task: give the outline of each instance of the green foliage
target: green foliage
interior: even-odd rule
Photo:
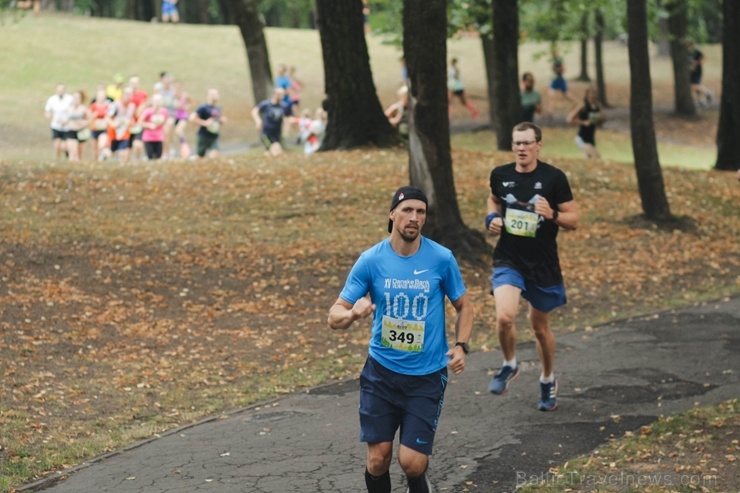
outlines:
[[[721,0],[686,0],[686,12],[688,23],[688,30],[687,35],[696,42],[701,44],[706,43],[721,43],[722,21],[722,15]],[[653,40],[656,36],[658,19],[669,17],[668,7],[674,0],[661,0],[654,2],[648,2],[650,21],[650,33]]]
[[[393,0],[377,0],[379,1],[369,2],[369,6],[371,10],[370,21],[373,33],[384,37],[384,44],[392,45],[400,48],[402,46],[403,18],[403,1]]]
[[[545,8],[541,2],[531,0],[524,0],[520,2],[521,14],[521,23],[528,39],[533,40],[550,42],[580,40],[589,36],[592,29],[587,32],[583,31],[581,19],[584,14],[589,14],[589,21],[593,23],[592,14],[598,8],[603,12],[606,23],[606,38],[613,38],[626,31],[626,15],[623,2],[619,0],[598,0],[587,2],[580,0],[557,0],[547,3]]]
[[[273,27],[281,27],[306,28],[311,27],[310,22],[310,17],[315,7],[313,0],[257,0],[257,6],[260,13],[264,15],[267,25]]]
[[[451,0],[448,4],[448,36],[452,37],[461,30],[466,31],[472,29],[482,35],[490,35],[492,31],[492,0]]]
[[[693,37],[698,43],[721,43],[722,21],[722,0],[688,0],[689,35]]]

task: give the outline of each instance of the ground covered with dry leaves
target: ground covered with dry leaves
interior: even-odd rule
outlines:
[[[588,456],[574,459],[550,470],[540,478],[540,484],[522,487],[521,493],[598,492],[686,493],[695,492],[718,492],[727,493],[740,491],[740,474],[737,463],[740,452],[740,418],[737,399],[733,399],[708,408],[699,408],[674,416],[663,417],[653,424],[628,433],[622,439],[613,441],[598,449]]]
[[[358,253],[386,236],[387,210],[393,190],[409,180],[405,150],[332,153],[307,158],[294,154],[275,161],[260,157],[236,157],[201,163],[159,163],[138,165],[5,163],[0,170],[3,207],[0,219],[0,305],[0,491],[166,429],[294,389],[356,375],[364,358],[368,333],[363,329],[333,334],[325,324],[326,314]],[[560,236],[561,255],[570,301],[553,322],[559,331],[574,330],[609,320],[738,293],[740,266],[738,209],[740,186],[731,173],[663,170],[671,210],[680,220],[661,228],[642,220],[634,168],[625,164],[586,163],[578,160],[553,163],[567,171],[583,216],[580,229]],[[454,152],[455,181],[465,224],[482,229],[490,168],[511,159],[508,153]],[[492,350],[494,318],[487,268],[463,264],[466,281],[476,307],[474,347]]]

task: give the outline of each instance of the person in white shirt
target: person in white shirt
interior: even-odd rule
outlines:
[[[56,93],[48,98],[45,107],[45,115],[50,121],[53,145],[56,159],[60,159],[66,150],[65,141],[67,138],[67,128],[69,116],[69,111],[71,108],[73,99],[71,95],[65,93],[66,89],[64,84],[58,84],[56,88]]]

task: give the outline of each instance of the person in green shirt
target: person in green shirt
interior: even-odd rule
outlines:
[[[525,72],[522,77],[522,88],[520,94],[520,103],[522,110],[522,121],[534,122],[534,115],[541,113],[541,103],[542,101],[540,93],[534,89],[534,76],[529,72]]]

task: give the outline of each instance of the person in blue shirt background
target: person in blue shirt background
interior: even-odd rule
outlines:
[[[389,471],[395,434],[400,428],[399,463],[406,476],[410,493],[426,493],[432,490],[426,474],[447,381],[447,367],[457,374],[464,370],[473,321],[473,310],[456,260],[450,250],[420,234],[426,219],[428,200],[421,188],[406,185],[395,192],[390,208],[388,229],[390,236],[362,253],[352,269],[338,298],[329,311],[328,324],[334,330],[348,329],[356,320],[374,316],[368,357],[360,377],[360,439],[368,444],[365,479],[368,493],[391,493],[391,482]],[[445,317],[445,297],[449,298],[457,313],[455,328],[456,341],[452,348],[448,346]]]

